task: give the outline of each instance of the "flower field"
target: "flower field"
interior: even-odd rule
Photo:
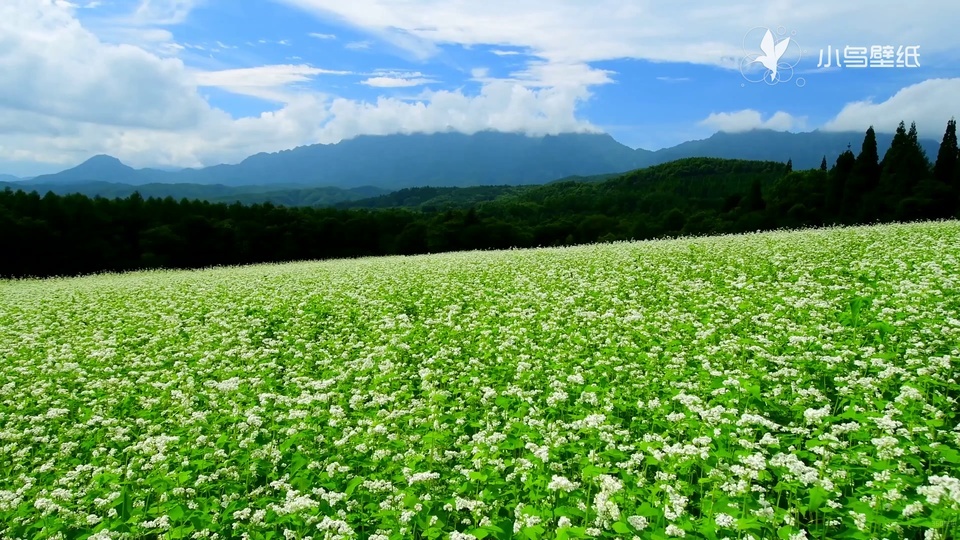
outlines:
[[[960,539],[960,222],[942,222],[516,251],[480,252],[0,283],[0,538],[489,539],[518,538],[859,539]]]

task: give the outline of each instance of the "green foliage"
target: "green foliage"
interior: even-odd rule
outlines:
[[[960,222],[946,221],[585,246],[248,266],[191,272],[156,271],[69,279],[0,281],[0,538],[45,538],[454,539],[775,539],[957,538],[960,533],[960,418],[956,352],[960,344],[960,283]],[[453,228],[483,225],[482,213],[440,215]],[[719,218],[705,210],[689,216],[683,227]],[[148,216],[155,210],[149,199],[123,208]],[[27,199],[24,206],[53,204],[54,198]]]

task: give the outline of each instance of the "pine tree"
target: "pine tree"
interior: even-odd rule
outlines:
[[[827,188],[825,205],[828,215],[838,217],[849,216],[852,210],[849,199],[851,195],[848,191],[848,184],[857,159],[849,148],[839,156],[834,166],[829,173],[829,179]]]
[[[793,170],[793,168],[792,159],[788,159],[788,161],[786,164],[786,173],[788,174],[792,172]]]
[[[826,156],[824,155],[820,166],[820,170],[823,171],[827,171],[827,163]]]
[[[956,129],[956,121],[952,119],[947,122],[947,127],[940,146],[933,172],[934,179],[945,184],[953,186],[958,173],[958,159],[960,159]]]
[[[866,130],[860,153],[856,156],[852,169],[843,186],[844,191],[842,200],[843,216],[854,217],[856,221],[867,221],[873,218],[878,209],[873,208],[873,194],[879,183],[881,171],[875,129],[871,126]]]
[[[912,194],[916,185],[929,176],[929,164],[926,155],[919,143],[915,122],[911,124],[909,131],[905,128],[904,122],[900,122],[890,148],[883,158],[881,180],[882,193],[888,204],[893,208]]]
[[[948,122],[946,130],[940,146],[930,181],[920,186],[924,197],[934,202],[937,208],[936,217],[951,217],[955,216],[960,205],[960,150],[958,144],[955,119],[951,118]]]
[[[881,172],[876,134],[872,125],[866,131],[865,136],[860,153],[856,159],[856,163],[854,174],[859,182],[859,187],[865,191],[870,191],[876,188],[879,183]]]

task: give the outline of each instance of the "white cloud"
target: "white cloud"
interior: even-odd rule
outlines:
[[[498,56],[509,56],[520,55],[521,53],[517,51],[495,49],[490,51],[492,53]]]
[[[308,36],[318,39],[325,40],[331,40],[336,39],[336,35],[332,34],[322,33],[309,33]]]
[[[332,70],[317,68],[307,65],[267,65],[265,66],[196,73],[195,78],[199,86],[230,87],[245,87],[249,86],[270,87],[276,87],[298,82],[306,82],[318,75],[347,75],[352,73],[348,71]]]
[[[471,71],[473,80],[482,83],[490,83],[495,81],[508,82],[533,88],[544,87],[573,87],[586,88],[590,86],[606,84],[613,82],[611,76],[616,72],[594,68],[585,63],[553,63],[542,61],[530,61],[525,68],[510,73],[508,77],[491,77],[487,68],[480,68]]]
[[[317,68],[307,65],[268,65],[251,68],[232,69],[218,71],[198,72],[194,73],[194,80],[198,87],[217,87],[233,93],[252,96],[271,101],[285,103],[292,100],[294,94],[287,91],[286,87],[295,83],[309,82],[318,75],[348,75],[352,72]]]
[[[677,77],[663,76],[659,76],[655,78],[660,81],[672,83],[679,82],[689,82],[691,79],[688,77]]]
[[[843,2],[832,0],[757,0],[732,3],[701,0],[685,2],[682,11],[674,3],[655,0],[593,0],[488,0],[481,2],[453,2],[437,0],[277,0],[315,14],[319,19],[342,21],[385,39],[389,35],[404,36],[396,45],[408,45],[417,55],[429,52],[429,44],[485,45],[523,49],[547,61],[578,63],[625,58],[695,63],[733,67],[743,55],[741,39],[754,26],[783,26],[798,32],[794,37],[802,47],[812,51],[828,45],[906,41],[921,45],[924,54],[951,52],[956,48],[955,21],[960,20],[960,4],[935,0],[918,0],[905,9],[886,9],[866,0]]]
[[[111,154],[133,166],[202,166],[239,161],[256,152],[277,151],[311,143],[331,143],[358,135],[442,131],[452,129],[468,133],[489,129],[539,134],[596,130],[576,115],[577,105],[590,95],[583,86],[531,87],[492,79],[475,96],[458,91],[425,91],[415,98],[381,98],[371,103],[293,90],[294,86],[324,75],[342,75],[347,73],[304,65],[276,65],[214,71],[191,70],[176,58],[164,58],[135,46],[106,44],[79,24],[70,8],[62,8],[47,0],[5,0],[0,3],[0,34],[5,43],[0,59],[0,154],[5,162],[72,165],[99,153]],[[199,93],[203,87],[215,87],[283,102],[278,109],[250,117],[235,119],[208,104]],[[368,78],[427,79],[421,72],[378,70]]]
[[[134,20],[142,24],[151,25],[176,25],[185,21],[192,10],[196,7],[199,2],[198,0],[141,0],[134,14]]]
[[[203,71],[194,73],[194,80],[198,86],[209,86],[219,88],[233,93],[251,96],[282,103],[286,103],[292,100],[294,94],[288,91],[286,87],[295,83],[309,82],[319,75],[348,75],[352,72],[317,68],[306,65],[284,65],[261,66],[252,68],[232,69],[217,71]]]
[[[372,42],[368,40],[358,41],[346,43],[344,46],[345,48],[353,50],[361,50],[368,49],[372,46]]]
[[[700,125],[720,131],[735,133],[757,129],[770,129],[780,131],[802,130],[806,122],[805,118],[797,118],[784,111],[779,111],[764,120],[760,112],[752,109],[746,109],[734,112],[711,113],[707,118],[699,122]]]
[[[902,89],[885,101],[877,102],[866,100],[847,104],[836,117],[825,124],[823,129],[833,131],[861,131],[872,124],[877,132],[894,132],[900,121],[917,123],[918,135],[939,139],[942,135],[948,120],[952,117],[960,118],[960,77],[950,79],[931,79]]]
[[[425,78],[415,78],[387,77],[379,76],[369,78],[361,81],[361,84],[374,87],[389,88],[413,87],[438,82],[434,80]]]
[[[127,45],[106,45],[79,25],[70,10],[45,1],[31,0],[4,0],[0,5],[0,31],[4,44],[0,51],[0,107],[41,114],[66,121],[87,122],[118,126],[185,129],[199,125],[205,117],[216,114],[197,93],[180,60],[168,58],[162,59],[139,48]]]
[[[380,97],[376,103],[364,103],[340,98],[333,100],[328,109],[332,117],[323,127],[319,134],[325,139],[332,141],[348,137],[355,133],[381,134],[443,131],[449,129],[469,133],[490,129],[535,134],[552,134],[569,131],[599,131],[594,126],[577,118],[575,112],[578,102],[588,96],[581,91],[559,88],[531,89],[505,82],[497,81],[484,86],[478,96],[468,96],[459,91],[424,92],[422,99],[414,101]]]

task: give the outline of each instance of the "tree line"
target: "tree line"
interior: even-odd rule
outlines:
[[[475,193],[464,207],[355,209],[339,208],[291,208],[269,204],[231,204],[172,198],[143,198],[139,193],[115,199],[7,190],[0,192],[0,222],[6,241],[0,260],[0,277],[43,277],[156,268],[198,268],[207,266],[382,255],[434,253],[443,251],[567,245],[600,241],[653,239],[678,235],[732,233],[790,227],[854,224],[960,217],[960,163],[955,120],[950,121],[933,162],[919,145],[915,124],[900,123],[889,149],[880,157],[873,127],[867,130],[858,154],[849,148],[829,164],[826,155],[818,169],[793,171],[792,164],[694,157],[644,169],[600,182],[560,182],[524,189],[509,189],[492,201],[475,202]]]

